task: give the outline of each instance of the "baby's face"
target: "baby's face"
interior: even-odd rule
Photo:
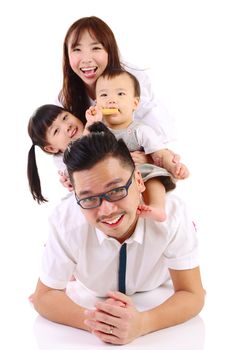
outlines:
[[[72,114],[65,111],[60,114],[56,118],[48,129],[46,134],[46,138],[48,143],[44,148],[47,152],[52,153],[64,152],[69,143],[81,137],[83,133],[84,128],[82,122]]]
[[[112,128],[125,128],[132,122],[133,118],[133,112],[137,107],[139,102],[139,98],[135,96],[134,87],[132,79],[126,74],[123,74],[112,78],[102,77],[98,79],[96,87],[96,94],[97,106],[104,108],[114,108],[118,109],[118,113],[110,114],[105,117],[105,121],[107,125]]]

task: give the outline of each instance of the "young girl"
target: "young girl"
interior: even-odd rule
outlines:
[[[60,171],[64,170],[65,166],[62,160],[62,156],[64,151],[70,142],[81,137],[83,133],[86,133],[88,127],[92,122],[97,121],[97,116],[92,118],[86,125],[85,129],[81,120],[63,108],[55,105],[47,104],[49,105],[44,105],[38,108],[30,119],[28,125],[28,133],[32,141],[32,145],[28,154],[28,162],[27,171],[30,190],[34,199],[39,203],[48,201],[43,197],[41,187],[40,180],[37,167],[35,151],[35,146],[39,146],[44,152],[54,155],[55,162]]]
[[[97,107],[90,107],[86,114],[87,120],[93,115],[99,115],[100,120],[103,114],[105,123],[115,135],[117,139],[122,138],[131,152],[141,150],[150,155],[155,165],[162,163],[162,167],[168,171],[175,179],[185,179],[189,174],[187,167],[181,163],[173,163],[173,158],[169,151],[166,150],[165,147],[156,136],[154,130],[146,124],[134,121],[133,114],[139,106],[140,94],[140,88],[138,80],[130,73],[121,69],[106,71],[98,78],[96,86],[96,97]],[[146,203],[149,203],[149,207],[144,205],[140,208],[142,216],[148,216],[158,221],[163,221],[166,219],[165,208],[165,194],[167,189],[159,178],[158,180],[156,175],[163,175],[161,168],[155,167],[151,165],[145,164],[139,167],[143,177],[146,182],[146,189],[144,197]]]

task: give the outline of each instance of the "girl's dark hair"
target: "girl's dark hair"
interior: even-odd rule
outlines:
[[[47,199],[44,198],[41,191],[41,185],[37,165],[36,161],[35,146],[39,146],[42,150],[46,152],[43,148],[47,145],[46,136],[47,129],[51,126],[53,122],[65,109],[61,107],[54,105],[50,104],[46,104],[38,108],[33,114],[29,120],[28,127],[28,133],[32,141],[32,145],[28,153],[27,171],[27,175],[29,184],[30,191],[33,197],[39,204],[43,202],[47,202]]]
[[[89,98],[84,83],[79,76],[77,76],[70,66],[68,54],[68,43],[70,40],[71,35],[73,40],[71,44],[74,48],[76,46],[82,33],[87,30],[91,36],[94,36],[104,47],[108,54],[108,63],[106,69],[117,68],[121,68],[118,46],[116,40],[112,31],[108,25],[98,17],[92,16],[90,17],[83,17],[72,24],[65,36],[63,47],[63,84],[62,89],[59,95],[59,99],[63,106],[74,114],[79,116],[84,125],[86,123],[85,112],[90,106]]]
[[[106,158],[111,157],[119,159],[124,167],[132,169],[135,169],[135,165],[130,153],[126,145],[122,139],[117,140],[111,131],[101,122],[93,123],[89,128],[90,133],[75,141],[70,144],[64,153],[64,157],[63,159],[68,171],[70,179],[73,184],[73,174],[75,171],[79,171],[87,169],[90,169],[100,161],[104,160]]]

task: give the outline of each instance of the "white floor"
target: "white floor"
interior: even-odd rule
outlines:
[[[231,191],[231,167],[232,66],[231,37],[232,29],[230,0],[181,0],[153,1],[153,10],[149,8],[150,2],[141,7],[141,1],[127,2],[120,0],[111,5],[107,0],[89,0],[85,5],[75,0],[51,2],[47,1],[11,0],[0,5],[1,65],[1,128],[0,147],[1,151],[0,194],[1,205],[0,218],[1,231],[0,260],[1,293],[0,304],[0,349],[58,350],[114,348],[100,342],[90,334],[50,322],[38,316],[28,301],[28,297],[33,290],[39,274],[40,259],[47,234],[47,218],[54,205],[64,193],[58,181],[56,172],[50,157],[38,152],[38,161],[44,192],[50,200],[49,204],[39,206],[33,201],[29,192],[26,176],[27,153],[31,145],[27,133],[27,125],[29,117],[38,105],[52,102],[61,85],[61,66],[62,44],[65,33],[70,24],[80,17],[94,14],[104,19],[114,29],[121,51],[127,60],[137,65],[152,67],[153,88],[176,121],[179,143],[173,149],[180,153],[191,172],[190,179],[178,183],[177,193],[187,201],[198,229],[200,248],[202,277],[207,294],[205,307],[199,316],[184,324],[142,337],[122,348],[169,350],[193,350],[232,349],[231,330],[232,298],[231,268],[232,264]],[[146,294],[136,301],[140,307],[151,300]]]
[[[10,309],[15,315],[10,315],[9,320],[5,320],[4,324],[7,325],[0,342],[4,349],[7,343],[7,349],[24,348],[32,349],[49,350],[54,349],[59,350],[84,349],[104,349],[102,348],[114,349],[115,346],[103,343],[88,332],[83,331],[51,322],[36,314],[31,305],[25,303],[26,297],[23,301],[19,298],[15,297],[13,302],[8,305]],[[173,350],[203,350],[205,341],[205,325],[202,317],[198,316],[193,319],[181,325],[150,334],[137,339],[133,342],[122,347],[125,349],[131,348],[136,349],[142,348],[146,349]],[[139,294],[133,297],[135,303],[140,310],[155,306],[169,295],[172,290],[168,287],[164,287],[155,292]],[[94,299],[90,297],[86,298],[82,293],[80,298],[75,299],[84,306],[89,307],[93,305]],[[74,295],[73,290],[70,294]]]

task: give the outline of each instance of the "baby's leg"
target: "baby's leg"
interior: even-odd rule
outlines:
[[[166,191],[164,185],[160,182],[159,178],[152,178],[148,180],[147,180],[145,184],[146,188],[145,192],[143,193],[143,197],[145,204],[146,205],[143,204],[138,207],[138,214],[143,217],[150,218],[160,222],[165,221],[166,219],[165,205]]]

